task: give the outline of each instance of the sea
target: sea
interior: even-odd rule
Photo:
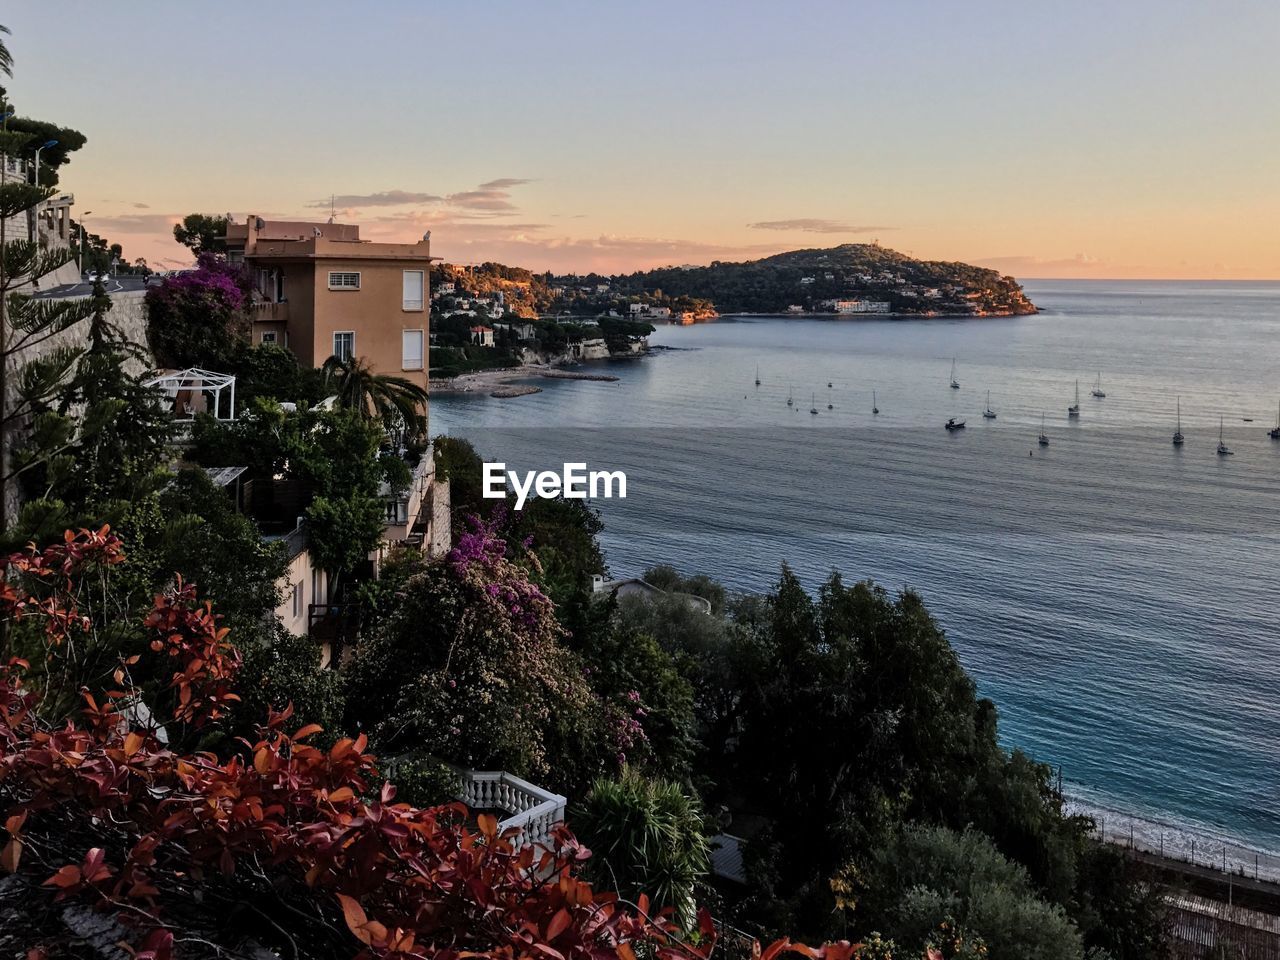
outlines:
[[[483,457],[517,471],[560,470],[564,461],[627,474],[627,497],[594,500],[605,525],[602,541],[612,576],[636,576],[659,562],[713,577],[735,591],[768,591],[785,562],[813,589],[832,572],[921,594],[979,688],[999,706],[1001,741],[1059,769],[1074,807],[1093,816],[1107,837],[1239,872],[1280,878],[1280,441],[1266,436],[1280,414],[1280,282],[1047,281],[1025,283],[1039,315],[989,319],[811,319],[749,316],[657,329],[646,358],[585,365],[583,371],[617,376],[616,382],[530,379],[542,392],[524,397],[442,396],[432,399],[432,431],[471,439]],[[951,417],[966,422],[963,430],[944,430]],[[1078,385],[1081,414],[1070,419]]]

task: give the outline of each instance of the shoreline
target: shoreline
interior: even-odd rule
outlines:
[[[593,373],[550,365],[537,364],[511,368],[500,368],[476,371],[432,382],[431,393],[453,396],[462,396],[482,393],[488,396],[501,399],[513,398],[540,393],[543,389],[536,385],[519,382],[532,378],[602,382],[617,382],[620,378],[614,375]]]

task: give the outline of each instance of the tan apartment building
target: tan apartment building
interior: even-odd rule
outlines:
[[[244,224],[229,224],[226,237],[228,261],[247,263],[254,279],[253,343],[276,343],[291,350],[302,364],[318,368],[331,356],[366,358],[377,373],[400,376],[427,387],[430,295],[429,268],[431,261],[429,233],[415,243],[362,242],[358,225],[293,221],[270,221],[250,215]]]

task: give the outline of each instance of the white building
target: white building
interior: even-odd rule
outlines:
[[[890,306],[889,302],[856,300],[830,300],[823,302],[825,306],[839,314],[888,313]]]

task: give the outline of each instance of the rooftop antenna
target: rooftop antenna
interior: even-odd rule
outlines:
[[[332,225],[335,221],[336,212],[335,209],[335,204],[336,196],[333,194],[331,194],[331,208],[330,217],[328,222]]]

